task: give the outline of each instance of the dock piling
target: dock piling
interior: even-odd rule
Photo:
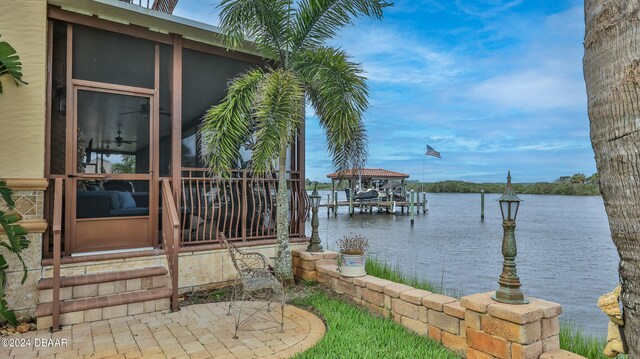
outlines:
[[[414,224],[414,214],[415,202],[414,204],[415,196],[415,191],[413,190],[411,190],[410,194],[409,205],[410,223],[410,224],[413,228]]]
[[[327,194],[327,204],[333,203],[331,201],[331,194]],[[331,207],[329,206],[327,206],[327,217],[331,216],[330,215],[330,211]]]
[[[481,219],[482,223],[484,220],[484,216],[485,198],[485,194],[484,190],[481,190]]]
[[[424,192],[424,208],[423,206],[424,213],[427,213],[428,209],[428,205],[427,194],[428,193]]]

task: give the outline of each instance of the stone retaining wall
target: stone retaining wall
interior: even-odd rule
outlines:
[[[465,296],[461,300],[368,275],[363,277],[351,278],[341,276],[336,263],[338,253],[329,251],[318,253],[311,253],[301,250],[293,250],[293,260],[294,272],[297,277],[309,281],[318,281],[338,293],[346,295],[355,303],[378,315],[392,319],[412,331],[428,337],[469,358],[486,359],[583,358],[559,349],[559,316],[562,310],[561,305],[529,297],[530,305],[509,305],[496,302],[491,299],[492,292]]]

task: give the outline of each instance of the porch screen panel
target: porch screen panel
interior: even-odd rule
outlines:
[[[92,91],[80,90],[77,95],[77,121],[78,173],[149,174],[150,144],[150,127],[149,98]]]
[[[154,88],[154,56],[155,46],[153,42],[135,37],[78,25],[73,25],[73,77],[77,79],[139,87]]]
[[[159,143],[159,173],[161,177],[170,176],[171,148],[171,115],[172,111],[171,86],[170,84],[173,66],[172,63],[172,52],[173,47],[169,45],[160,44],[160,60],[159,97],[160,105],[159,132],[160,136]]]
[[[62,22],[54,21],[53,24],[52,65],[51,74],[51,92],[50,137],[50,174],[57,175],[61,175],[66,173],[66,115],[66,99],[67,95],[66,72],[67,60],[66,56],[67,46],[67,24]]]
[[[183,53],[183,63],[182,74],[183,78],[182,111],[182,167],[204,167],[201,158],[203,152],[196,135],[198,127],[206,110],[220,102],[226,94],[229,81],[256,65],[246,62],[184,48]]]

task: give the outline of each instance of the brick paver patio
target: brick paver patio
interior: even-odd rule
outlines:
[[[291,306],[285,306],[285,333],[280,333],[278,324],[261,313],[240,327],[239,339],[233,339],[234,317],[226,315],[226,303],[210,303],[186,306],[178,312],[158,312],[62,327],[61,331],[54,333],[43,330],[1,338],[0,358],[26,359],[39,357],[44,358],[191,358],[286,358],[313,346],[325,335],[325,325],[318,317],[304,310]],[[273,315],[279,316],[279,306],[275,306]]]

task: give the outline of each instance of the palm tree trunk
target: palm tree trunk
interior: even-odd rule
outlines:
[[[624,329],[629,351],[629,358],[640,358],[640,36],[640,23],[637,16],[640,11],[640,0],[585,0],[586,30],[585,38],[584,73],[587,90],[592,142],[600,180],[600,187],[609,221],[610,231],[620,257],[619,269],[624,313]],[[612,289],[617,284],[611,283]]]
[[[278,171],[277,211],[276,218],[276,226],[277,240],[275,264],[275,269],[276,273],[288,282],[293,282],[292,262],[289,238],[289,195],[287,187],[286,167],[287,149],[287,144],[285,139],[280,143],[280,149]]]

